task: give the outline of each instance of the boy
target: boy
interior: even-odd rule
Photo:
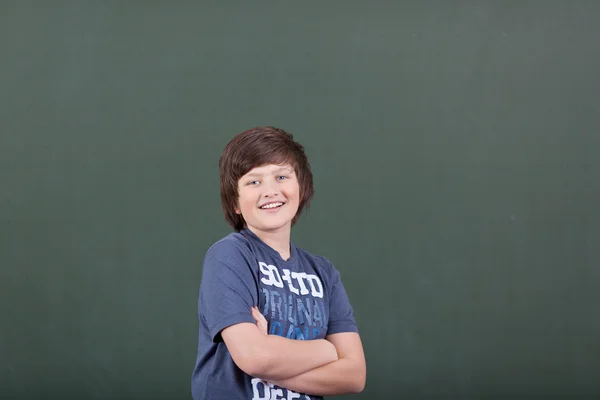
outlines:
[[[273,127],[259,127],[240,133],[228,143],[219,161],[221,200],[225,218],[235,231],[213,245],[205,255],[198,303],[199,335],[197,358],[192,377],[192,393],[195,400],[246,399],[251,400],[294,399],[320,399],[324,396],[359,392],[363,390],[366,378],[366,365],[362,346],[352,309],[336,268],[324,257],[313,255],[291,243],[291,228],[313,196],[312,174],[302,146],[294,141],[291,134]]]

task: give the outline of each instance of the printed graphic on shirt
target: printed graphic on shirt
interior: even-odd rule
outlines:
[[[317,275],[297,272],[291,272],[287,269],[279,270],[276,266],[267,264],[259,261],[259,269],[261,273],[261,281],[264,285],[260,294],[264,302],[262,313],[269,321],[269,334],[276,335],[292,339],[301,340],[315,339],[324,336],[327,330],[327,315],[324,300],[324,294],[322,282]]]
[[[263,262],[259,262],[261,287],[260,292],[262,308],[261,312],[269,322],[269,329],[268,334],[280,336],[296,340],[306,340],[320,338],[326,336],[328,316],[325,305],[323,284],[317,275],[300,272],[292,272],[287,269],[281,269]],[[289,400],[293,399],[312,400],[309,396],[276,386],[255,377],[252,381],[253,400]]]
[[[304,394],[300,394],[293,391],[278,387],[274,385],[257,378],[253,378],[251,382],[252,382],[253,394],[252,400],[290,400],[294,399],[307,400],[312,400],[309,396]]]

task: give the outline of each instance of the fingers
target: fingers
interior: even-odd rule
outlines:
[[[253,318],[255,319],[257,327],[260,329],[263,334],[267,335],[268,325],[268,324],[265,318],[259,310],[257,306],[255,306],[251,308],[251,313]]]
[[[262,315],[258,309],[258,308],[259,307],[255,306],[251,308],[251,312],[254,318],[257,319],[259,318],[256,318],[260,315],[261,317]]]
[[[263,314],[259,311],[258,307],[256,307],[255,309],[254,307],[253,313],[257,319],[258,319],[265,323],[267,322],[266,319]]]
[[[258,322],[267,321],[259,310],[258,307],[254,306],[256,307],[252,307],[251,311],[252,315],[257,322]]]

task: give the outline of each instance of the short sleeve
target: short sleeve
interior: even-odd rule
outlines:
[[[350,302],[343,284],[341,278],[339,271],[332,266],[333,270],[331,295],[329,301],[329,320],[327,334],[332,334],[346,332],[358,332],[358,330],[353,313],[353,309]]]
[[[256,278],[252,272],[252,266],[248,257],[243,254],[242,250],[233,243],[219,242],[209,249],[204,260],[199,299],[199,314],[201,321],[205,323],[211,338],[215,342],[221,341],[220,333],[224,328],[239,323],[246,322],[255,323],[250,310],[258,301],[258,294]]]

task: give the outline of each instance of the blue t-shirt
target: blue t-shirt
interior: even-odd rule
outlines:
[[[345,332],[358,332],[352,309],[338,271],[326,258],[313,255],[291,244],[291,257],[284,261],[277,251],[267,245],[248,229],[228,235],[213,245],[205,255],[198,303],[199,333],[197,358],[192,377],[192,395],[195,400],[220,400],[323,399],[319,396],[310,396],[275,386],[246,374],[236,366],[220,335],[223,329],[234,324],[245,322],[255,323],[250,308],[257,305],[268,322],[268,333],[296,340],[321,339],[330,334]]]

